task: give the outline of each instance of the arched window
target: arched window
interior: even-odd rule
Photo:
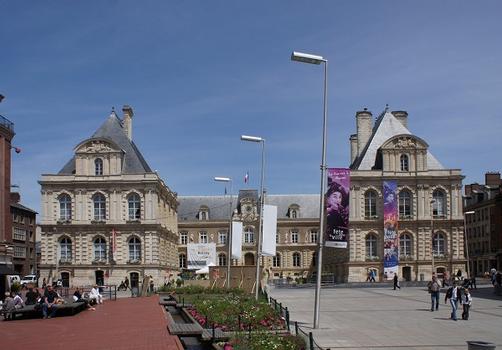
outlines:
[[[105,260],[106,258],[106,242],[104,238],[103,237],[99,237],[95,239],[93,243],[94,247],[94,259],[99,261],[100,260]]]
[[[399,192],[399,217],[402,218],[411,218],[412,214],[412,195],[410,191],[406,190],[403,190]]]
[[[296,252],[292,254],[293,262],[293,267],[301,267],[301,257],[300,253]]]
[[[372,190],[368,190],[365,194],[365,217],[368,218],[376,218],[377,214],[376,206],[377,194],[376,192]]]
[[[399,241],[400,247],[399,255],[406,256],[411,256],[412,248],[412,239],[410,234],[405,233],[400,236],[400,237]]]
[[[370,258],[374,258],[377,257],[377,239],[375,235],[373,234],[368,234],[365,241],[366,245],[366,257]]]
[[[244,243],[246,243],[250,244],[254,243],[254,231],[253,227],[249,226],[245,228],[244,235]]]
[[[252,253],[246,253],[244,256],[244,264],[247,265],[254,265],[254,254]]]
[[[186,268],[186,255],[184,254],[180,254],[179,257],[179,267],[182,268]]]
[[[444,234],[440,233],[435,233],[433,237],[433,255],[436,256],[444,256],[446,252],[445,249],[445,238]]]
[[[446,197],[445,192],[439,189],[435,189],[433,193],[433,201],[432,205],[433,209],[433,215],[436,217],[444,217],[446,214]]]
[[[299,215],[299,211],[300,207],[296,204],[293,204],[289,206],[287,216],[290,218],[295,219],[300,217]]]
[[[71,202],[71,198],[68,194],[64,194],[59,197],[60,219],[60,220],[67,221],[71,220],[72,214]]]
[[[103,175],[103,160],[99,158],[96,158],[94,164],[95,162],[95,174],[96,176],[100,176]]]
[[[276,254],[273,258],[272,264],[273,262],[273,267],[281,267],[281,255],[278,253],[276,253]]]
[[[199,210],[198,216],[199,220],[209,220],[209,208],[206,206],[204,205],[200,207]]]
[[[60,261],[63,262],[71,262],[72,258],[72,243],[71,239],[67,237],[63,237],[60,241]]]
[[[225,254],[224,253],[220,253],[218,256],[218,265],[221,266],[226,266],[227,264],[227,259]]]
[[[105,221],[106,219],[106,200],[103,194],[99,193],[98,193],[93,196],[94,217],[94,221]]]
[[[138,262],[141,260],[141,242],[139,238],[137,237],[133,237],[128,240],[129,251],[129,261],[133,261]]]
[[[140,197],[137,193],[133,193],[128,196],[128,214],[129,220],[139,220],[141,217],[141,201]]]
[[[400,167],[401,171],[409,171],[409,160],[408,155],[404,154],[403,153],[400,157]]]

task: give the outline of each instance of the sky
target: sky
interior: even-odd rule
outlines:
[[[485,171],[501,171],[502,89],[502,2],[496,1],[277,1],[16,1],[0,0],[0,93],[6,97],[0,105],[0,113],[16,124],[13,145],[22,149],[21,154],[12,153],[12,182],[21,193],[23,204],[40,212],[40,187],[37,182],[43,174],[56,174],[72,156],[75,145],[89,137],[105,121],[114,106],[118,112],[126,104],[134,108],[133,139],[152,169],[156,169],[168,186],[180,195],[215,195],[224,193],[223,184],[213,182],[213,176],[227,176],[233,178],[233,190],[259,187],[261,152],[259,144],[240,141],[241,134],[263,137],[266,141],[265,187],[270,194],[319,193],[322,137],[323,91],[323,67],[290,61],[291,51],[300,51],[320,55],[328,60],[328,120],[327,163],[328,167],[348,167],[350,162],[349,136],[356,132],[355,113],[367,107],[377,117],[388,103],[390,110],[408,110],[410,131],[427,142],[433,155],[447,168],[462,169],[466,183],[483,182]],[[246,171],[250,180],[247,185],[243,181]]]

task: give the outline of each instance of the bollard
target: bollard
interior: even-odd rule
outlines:
[[[309,344],[310,348],[308,349],[313,350],[314,350],[314,341],[312,332],[309,332]]]
[[[215,337],[215,326],[213,322],[212,329],[212,338],[214,341]]]
[[[290,331],[290,316],[287,306],[285,310],[285,312],[286,310],[285,315],[287,326],[288,331]]]
[[[298,336],[298,323],[299,322],[295,321],[295,335]]]

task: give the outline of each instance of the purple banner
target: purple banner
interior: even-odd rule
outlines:
[[[392,280],[398,271],[399,258],[398,253],[399,242],[398,239],[398,212],[397,189],[397,181],[384,181],[383,184],[384,210],[384,278],[388,280]]]
[[[325,245],[329,247],[342,248],[347,248],[347,241],[349,233],[349,199],[350,177],[350,169],[340,168],[330,168],[328,171],[328,187],[325,196],[326,228],[325,241]]]

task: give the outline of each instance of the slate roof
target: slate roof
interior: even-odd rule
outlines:
[[[179,207],[178,208],[178,222],[199,220],[197,215],[201,206],[205,206],[209,208],[209,220],[228,220],[230,213],[230,201],[229,196],[178,196]],[[319,195],[305,194],[293,194],[291,195],[266,195],[266,204],[275,205],[278,207],[278,219],[288,219],[288,210],[290,206],[295,204],[299,206],[300,218],[319,218]],[[244,190],[239,192],[239,195],[233,197],[233,210],[238,207],[238,199],[256,195],[255,200],[259,199],[257,195],[258,191],[254,190]]]
[[[32,209],[29,208],[19,203],[11,203],[10,206],[24,211],[30,212],[34,214],[38,214],[37,212]]]
[[[124,162],[122,172],[124,174],[134,174],[151,173],[152,171],[136,145],[126,135],[122,122],[113,111],[107,119],[88,140],[91,140],[97,138],[104,139],[109,139],[117,144],[124,152]],[[75,156],[74,155],[57,174],[75,174]]]
[[[395,136],[402,134],[413,135],[390,111],[386,111],[377,118],[372,134],[365,148],[359,157],[357,157],[351,167],[351,169],[358,170],[371,170],[375,164],[377,151],[386,141]],[[429,150],[427,152],[427,164],[429,169],[444,169],[440,162],[433,156]]]

